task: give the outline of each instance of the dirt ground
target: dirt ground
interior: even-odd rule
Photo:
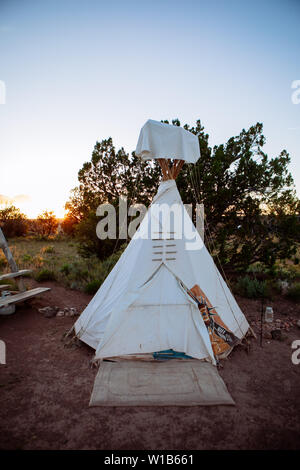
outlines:
[[[60,317],[46,318],[37,309],[44,306],[75,307],[81,312],[92,296],[66,289],[54,283],[44,283],[51,291],[25,305],[19,305],[15,315],[0,318],[0,339],[5,341],[7,350],[6,365],[0,365],[0,449],[57,449],[156,450],[237,449],[300,449],[300,365],[293,365],[291,344],[293,340],[300,339],[300,329],[296,326],[285,332],[283,341],[264,338],[262,348],[257,340],[251,338],[251,347],[249,352],[238,346],[227,360],[222,361],[220,372],[237,406],[193,407],[108,407],[88,408],[89,400],[97,370],[90,368],[89,364],[94,352],[84,344],[65,347],[62,335],[74,324],[74,317]],[[272,305],[277,319],[300,318],[299,306],[279,297],[267,304]],[[238,302],[251,323],[260,316],[260,302],[237,298]]]

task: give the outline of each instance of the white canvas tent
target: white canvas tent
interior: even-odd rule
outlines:
[[[182,288],[182,283],[190,289],[195,284],[199,285],[229,330],[240,339],[246,334],[249,325],[204,244],[183,204],[174,179],[165,179],[169,176],[166,167],[162,166],[164,178],[159,187],[158,192],[140,226],[124,252],[94,297],[74,325],[76,336],[96,350],[95,358],[99,359],[134,354],[142,354],[171,349],[182,352],[197,359],[205,359],[215,364],[215,359],[209,335],[196,303]]]

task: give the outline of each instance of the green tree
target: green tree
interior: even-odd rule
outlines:
[[[231,138],[225,143],[211,148],[209,144],[209,137],[198,119],[195,126],[184,125],[184,128],[198,136],[201,156],[195,165],[185,164],[177,179],[177,185],[184,203],[204,203],[206,219],[206,243],[220,264],[242,269],[259,260],[269,266],[273,265],[276,259],[290,258],[295,253],[299,237],[299,201],[296,196],[292,177],[288,169],[290,158],[286,150],[282,151],[278,157],[269,158],[263,151],[265,140],[262,123],[258,123],[247,130],[243,129],[239,135]],[[66,206],[69,216],[78,221],[77,232],[81,240],[83,250],[96,253],[102,258],[109,255],[116,245],[112,240],[102,241],[97,238],[96,231],[97,218],[95,212],[98,205],[107,202],[113,203],[117,209],[118,196],[127,196],[129,203],[137,202],[149,205],[157,189],[160,178],[160,169],[156,161],[143,162],[133,154],[129,156],[122,147],[117,153],[110,138],[96,143],[91,161],[84,164],[78,175],[79,186],[73,190],[71,197]],[[181,122],[177,119],[171,123],[179,126]]]
[[[290,158],[286,150],[282,151],[278,157],[270,158],[262,151],[266,140],[262,133],[263,125],[258,123],[247,130],[243,129],[238,136],[230,138],[226,143],[210,148],[208,144],[208,136],[198,120],[195,127],[183,126],[189,131],[198,135],[201,153],[201,157],[193,168],[185,164],[177,182],[184,202],[191,202],[195,199],[205,205],[207,243],[211,246],[222,264],[243,268],[258,260],[269,266],[273,265],[276,259],[289,258],[296,253],[297,242],[299,242],[299,201],[296,196],[292,177],[288,169]]]
[[[79,220],[76,219],[78,218],[73,217],[71,213],[68,213],[64,218],[61,224],[61,227],[63,231],[66,235],[73,236],[75,235],[75,230],[77,223],[78,225]]]
[[[126,197],[129,205],[138,202],[148,206],[158,186],[160,175],[160,168],[156,162],[145,162],[136,157],[133,152],[131,156],[122,148],[116,152],[112,139],[110,138],[96,143],[92,155],[91,161],[84,163],[78,174],[79,186],[73,189],[70,200],[66,204],[67,216],[77,221],[76,232],[81,244],[81,254],[88,254],[96,253],[102,259],[110,255],[116,247],[116,240],[99,240],[96,234],[96,226],[99,219],[96,215],[96,209],[100,204],[107,203],[114,205],[118,216],[118,207],[119,197]]]
[[[40,234],[44,237],[48,237],[55,234],[57,230],[58,226],[58,221],[53,211],[42,211],[44,212],[37,217],[38,227],[37,229]]]
[[[22,236],[26,234],[27,230],[27,220],[25,214],[21,213],[20,209],[14,206],[15,205],[10,205],[0,210],[0,225],[4,234],[8,238],[17,236]]]

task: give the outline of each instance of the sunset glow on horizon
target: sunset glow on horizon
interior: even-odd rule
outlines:
[[[60,219],[65,218],[66,212],[63,205],[58,202],[49,202],[46,197],[37,199],[32,198],[28,195],[7,196],[0,195],[0,210],[11,205],[16,207],[29,219],[34,219],[36,218],[45,211],[54,212],[55,216]]]

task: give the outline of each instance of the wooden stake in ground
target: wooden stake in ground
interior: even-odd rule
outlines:
[[[261,323],[260,340],[260,345],[262,348],[262,344],[263,330],[263,313],[264,303],[264,299],[262,296],[261,311]]]

